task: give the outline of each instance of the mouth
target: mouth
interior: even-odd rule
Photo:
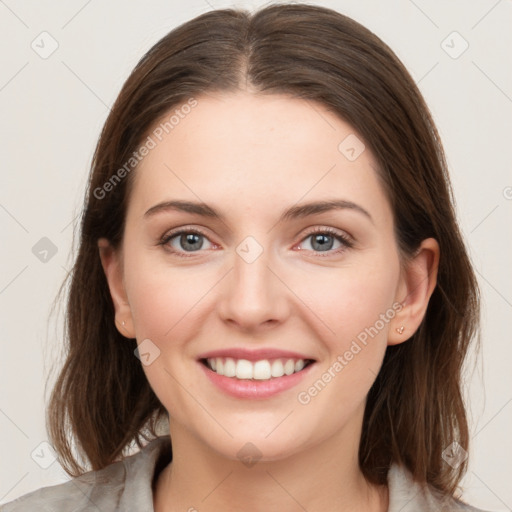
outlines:
[[[220,376],[236,380],[263,381],[269,381],[281,378],[302,372],[316,361],[312,359],[287,358],[259,359],[261,360],[251,361],[243,358],[237,359],[229,357],[213,357],[199,359],[199,362],[212,372]]]

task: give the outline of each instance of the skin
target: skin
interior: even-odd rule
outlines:
[[[248,511],[347,511],[352,510],[385,511],[388,507],[387,489],[368,484],[359,469],[357,456],[366,396],[380,369],[387,345],[405,342],[420,325],[436,282],[439,248],[435,239],[425,239],[415,257],[402,266],[394,235],[392,210],[376,175],[376,161],[367,147],[355,161],[349,161],[337,146],[355,130],[321,105],[281,95],[263,96],[247,92],[197,96],[198,105],[140,162],[129,202],[122,248],[115,252],[104,238],[97,242],[116,311],[116,325],[123,335],[141,342],[149,338],[161,353],[145,370],[149,383],[170,415],[169,428],[173,444],[173,460],[160,475],[154,495],[155,510]],[[208,350],[236,347],[270,347],[298,351],[316,360],[315,367],[299,385],[267,399],[257,400],[231,398],[211,384],[198,366],[197,357]],[[317,381],[365,328],[371,326],[396,302],[403,307],[306,406],[296,396]],[[335,210],[303,218],[278,222],[281,211],[298,203],[327,199],[346,199],[366,209],[372,219],[353,209]],[[225,215],[224,222],[190,213],[167,211],[145,218],[144,213],[152,206],[171,199],[203,201]],[[206,234],[201,248],[195,250],[178,236],[164,246],[157,243],[171,229],[197,227]],[[351,239],[353,248],[331,238],[326,253],[314,243],[311,228],[332,228]],[[256,239],[264,252],[249,264],[235,250],[248,235]],[[242,463],[236,454],[248,441],[257,447],[262,458],[250,468]],[[168,249],[173,248],[188,257],[173,255]]]

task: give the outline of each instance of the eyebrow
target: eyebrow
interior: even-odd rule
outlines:
[[[278,222],[311,216],[334,210],[340,210],[349,209],[361,213],[369,219],[373,224],[373,220],[369,212],[359,205],[350,201],[341,199],[335,199],[331,200],[316,201],[293,206],[284,211],[281,215]],[[169,211],[181,211],[219,220],[225,223],[225,217],[219,212],[205,203],[180,200],[169,200],[155,205],[147,210],[144,215],[144,218],[149,218],[157,214]]]

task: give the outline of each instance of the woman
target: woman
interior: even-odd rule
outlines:
[[[72,481],[31,493],[2,508],[6,512],[46,507],[52,510],[258,511],[281,510],[391,511],[476,510],[453,497],[467,465],[468,427],[461,395],[461,369],[472,338],[478,331],[479,298],[476,281],[456,222],[442,145],[427,107],[413,80],[393,52],[375,35],[351,19],[327,8],[295,4],[270,6],[252,14],[234,9],[208,12],[170,32],[143,57],[124,86],[105,125],[95,153],[82,221],[80,247],[71,278],[67,316],[68,356],[52,395],[47,418],[50,438]],[[134,443],[142,450],[129,456]],[[168,433],[158,430],[162,420]]]

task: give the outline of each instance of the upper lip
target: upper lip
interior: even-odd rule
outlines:
[[[245,359],[251,361],[257,361],[267,359],[295,359],[312,360],[314,359],[298,352],[269,348],[263,348],[250,350],[245,348],[228,348],[224,349],[214,350],[201,354],[197,359],[205,359],[221,357],[227,357],[235,359]]]

